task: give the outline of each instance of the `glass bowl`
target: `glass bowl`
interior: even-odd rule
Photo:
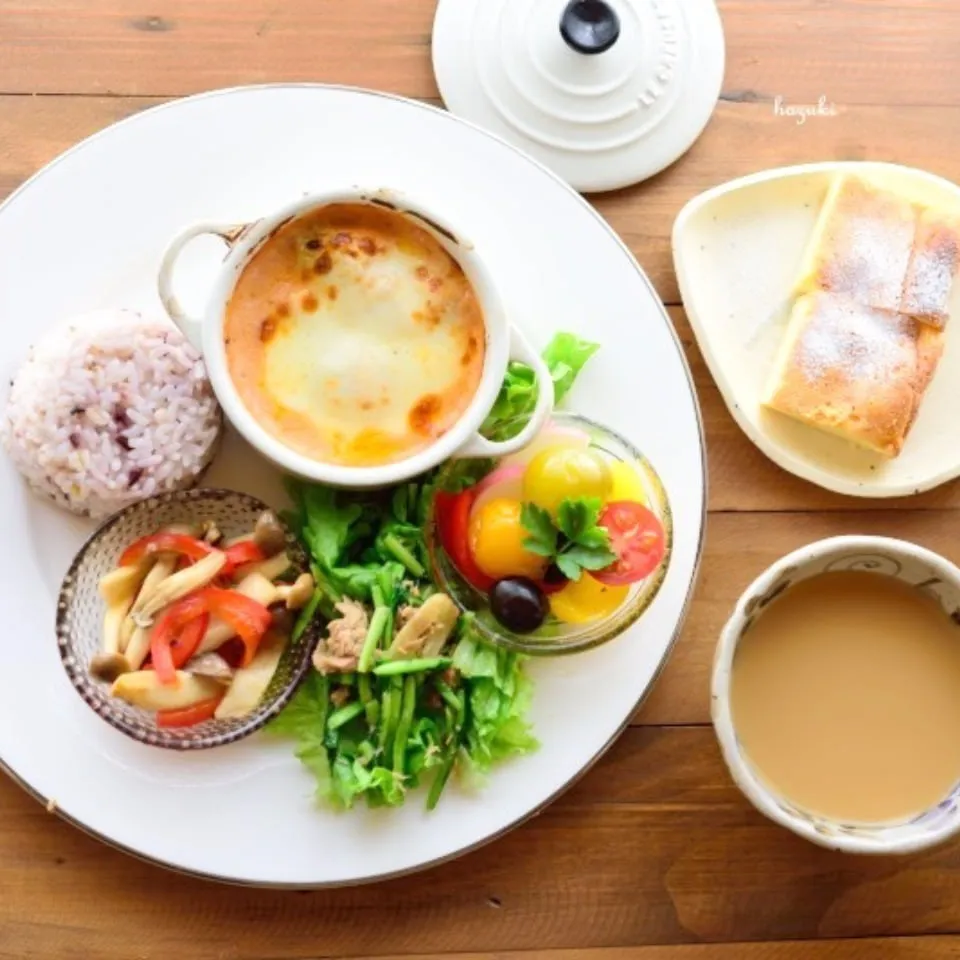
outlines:
[[[576,653],[602,645],[620,635],[636,622],[653,601],[662,586],[671,558],[673,534],[672,516],[667,494],[653,466],[639,450],[618,433],[580,415],[557,411],[552,415],[551,423],[560,428],[575,428],[587,434],[590,448],[596,450],[609,459],[627,462],[634,466],[641,480],[648,507],[663,525],[665,552],[661,564],[645,579],[632,586],[625,601],[611,614],[588,623],[568,624],[549,617],[535,632],[523,634],[512,632],[495,619],[490,609],[487,595],[470,584],[460,573],[440,543],[433,506],[431,502],[426,529],[426,543],[434,580],[440,589],[449,594],[463,612],[473,614],[476,629],[486,641],[509,650],[533,656],[552,656]],[[460,461],[452,460],[443,465],[437,479],[437,490],[454,489]],[[490,470],[497,465],[491,460]]]
[[[265,694],[251,713],[232,719],[211,719],[190,727],[158,727],[153,713],[133,706],[109,694],[110,685],[91,676],[89,669],[92,658],[100,651],[106,605],[99,591],[99,579],[116,567],[118,556],[131,542],[170,524],[213,521],[226,539],[250,532],[259,514],[271,508],[254,497],[234,491],[214,489],[198,489],[170,493],[137,503],[109,517],[80,549],[63,581],[57,606],[56,631],[59,653],[70,681],[88,706],[109,724],[135,740],[153,746],[177,750],[200,750],[239,741],[262,727],[284,708],[309,668],[320,628],[316,619],[295,641],[290,639]],[[288,529],[286,549],[296,573],[309,572],[309,561],[303,548]]]

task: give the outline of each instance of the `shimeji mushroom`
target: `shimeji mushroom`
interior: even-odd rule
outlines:
[[[271,557],[285,549],[287,541],[286,532],[276,515],[269,511],[264,511],[258,518],[255,524],[253,535],[253,540],[266,557]]]
[[[234,671],[224,658],[215,652],[208,652],[194,657],[188,662],[186,667],[187,671],[196,675],[208,677],[219,681],[228,682],[233,678]]]
[[[234,576],[239,581],[253,573],[257,573],[268,580],[273,581],[280,577],[288,571],[292,564],[290,557],[286,552],[282,551],[273,556],[261,561],[248,564],[239,568]]]
[[[104,576],[99,583],[99,591],[108,606],[104,617],[102,636],[102,651],[106,654],[122,653],[124,646],[124,624],[134,601],[153,565],[151,561],[119,568]]]
[[[101,652],[94,655],[90,663],[89,672],[94,678],[111,683],[123,674],[130,672],[131,666],[123,654],[116,652]]]
[[[227,562],[226,554],[221,551],[214,551],[195,563],[173,574],[163,581],[138,610],[139,598],[131,614],[138,627],[146,627],[151,625],[155,614],[175,601],[207,585],[214,580]]]

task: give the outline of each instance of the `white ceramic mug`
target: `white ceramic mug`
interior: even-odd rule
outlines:
[[[803,810],[773,790],[759,777],[739,744],[730,705],[730,682],[735,652],[741,636],[768,604],[798,582],[821,573],[837,570],[865,570],[899,579],[934,597],[948,615],[958,621],[957,640],[960,644],[960,568],[931,551],[902,540],[871,536],[841,536],[814,542],[776,561],[745,590],[720,636],[713,665],[711,708],[713,723],[725,761],[737,785],[755,807],[772,820],[816,844],[840,851],[865,854],[902,854],[936,845],[960,832],[960,783],[934,806],[902,822],[860,825],[843,823]]]
[[[284,469],[305,478],[335,486],[369,488],[398,483],[425,472],[449,458],[501,457],[525,447],[544,425],[553,407],[553,383],[545,363],[516,327],[510,323],[490,273],[471,243],[440,219],[427,205],[413,201],[407,194],[385,190],[367,191],[352,187],[307,196],[268,216],[243,226],[201,222],[185,230],[172,241],[163,258],[158,279],[160,297],[170,317],[202,353],[214,391],[228,419],[257,450]],[[223,332],[226,308],[239,277],[255,253],[286,223],[308,212],[333,203],[373,204],[394,210],[430,233],[462,267],[476,294],[485,322],[486,350],[481,380],[471,403],[455,425],[424,450],[397,463],[358,467],[320,462],[296,452],[262,427],[245,407],[229,374]],[[229,249],[212,289],[204,316],[191,318],[181,307],[174,293],[174,272],[179,255],[187,244],[206,233],[219,236]],[[478,432],[494,403],[511,360],[523,362],[536,372],[538,396],[530,421],[517,436],[502,442],[492,442]]]

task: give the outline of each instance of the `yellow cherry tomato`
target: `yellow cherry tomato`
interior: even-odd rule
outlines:
[[[622,461],[612,461],[609,466],[612,477],[612,485],[608,498],[608,502],[633,501],[647,506],[647,497],[643,482],[636,465]]]
[[[470,521],[469,536],[471,551],[474,560],[482,572],[495,580],[518,575],[540,580],[546,569],[546,559],[524,548],[523,541],[530,535],[521,523],[521,501],[505,498],[490,499],[474,511]]]
[[[581,624],[602,618],[614,612],[627,598],[630,589],[629,585],[604,585],[583,571],[579,580],[569,582],[563,589],[548,596],[551,610],[554,616],[565,623]]]
[[[523,484],[523,498],[554,514],[562,501],[569,498],[598,498],[604,502],[608,500],[612,482],[610,467],[606,459],[595,450],[566,446],[547,448],[533,458],[524,473]]]

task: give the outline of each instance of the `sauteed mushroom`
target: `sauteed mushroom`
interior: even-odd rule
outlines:
[[[296,623],[294,612],[305,606],[313,596],[314,580],[304,572],[291,583],[277,581],[292,567],[284,529],[274,514],[263,512],[251,533],[226,542],[216,524],[209,521],[165,530],[139,538],[121,553],[119,567],[103,577],[99,589],[106,602],[102,648],[89,665],[92,676],[111,684],[111,694],[135,706],[156,712],[158,726],[189,726],[215,717],[239,717],[254,709],[268,687]]]
[[[287,541],[286,532],[275,514],[270,511],[265,511],[258,518],[254,527],[253,540],[268,558],[284,550]]]

